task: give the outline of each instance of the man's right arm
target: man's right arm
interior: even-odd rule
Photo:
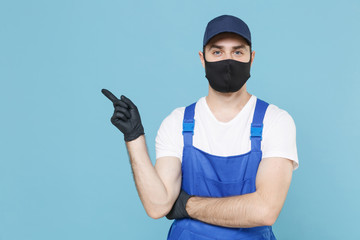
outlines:
[[[169,200],[165,210],[158,213],[154,218],[159,218],[163,217],[170,212],[175,202],[179,195],[181,186],[182,176],[180,159],[176,157],[168,156],[170,157],[162,157],[157,159],[155,164],[155,168],[166,189],[168,198]]]
[[[171,209],[180,192],[181,182],[181,164],[179,158],[175,157],[163,157],[156,160],[155,168],[152,164],[147,149],[144,133],[144,129],[142,125],[139,112],[135,104],[129,99],[122,95],[120,100],[107,89],[101,89],[102,93],[113,103],[114,109],[114,113],[111,119],[112,124],[118,128],[123,133],[129,155],[135,182],[139,196],[148,215],[153,218],[160,218],[166,215]]]

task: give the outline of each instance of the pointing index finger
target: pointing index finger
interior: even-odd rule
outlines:
[[[108,90],[106,89],[102,89],[101,91],[108,99],[114,103],[119,100],[119,99]]]

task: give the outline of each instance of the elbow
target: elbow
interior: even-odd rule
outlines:
[[[278,201],[274,200],[270,197],[269,196],[267,197],[262,194],[259,194],[260,198],[259,206],[261,206],[259,216],[262,216],[258,220],[261,226],[272,226],[276,221],[280,213],[282,206]]]
[[[149,217],[153,219],[159,219],[163,217],[164,215],[159,212],[160,211],[149,210],[150,209],[146,210],[146,212]]]
[[[148,216],[153,219],[159,219],[165,216],[170,210],[170,209],[168,210],[164,208],[160,208],[156,209],[157,208],[153,208],[151,209],[145,209]]]
[[[266,206],[264,210],[264,214],[262,219],[264,227],[265,226],[272,226],[276,221],[278,217],[280,211],[277,211],[279,210],[273,207],[267,206]]]
[[[159,219],[163,217],[162,215],[156,213],[148,212],[147,213],[147,214],[150,218],[155,219]]]
[[[143,205],[146,212],[149,217],[153,219],[159,219],[167,215],[170,211],[174,203],[174,202],[171,201],[167,199],[163,201],[155,202],[153,201]]]

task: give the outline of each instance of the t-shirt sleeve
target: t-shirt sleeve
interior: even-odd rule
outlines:
[[[181,158],[183,146],[181,141],[182,137],[182,121],[184,110],[184,108],[177,108],[169,115],[163,120],[157,133],[155,141],[156,158],[168,156],[172,156],[176,157]]]
[[[276,119],[271,123],[266,132],[264,132],[262,150],[263,154],[263,158],[272,157],[281,157],[289,159],[293,161],[293,170],[298,169],[299,165],[296,142],[296,128],[294,120],[288,112],[283,109]],[[265,125],[264,128],[265,131]]]

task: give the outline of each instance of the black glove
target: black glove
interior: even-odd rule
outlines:
[[[183,190],[182,189],[171,210],[166,216],[166,217],[171,220],[172,219],[191,218],[190,217],[186,210],[186,204],[189,198],[194,196],[188,194]]]
[[[135,139],[144,134],[144,129],[142,125],[140,115],[137,108],[131,100],[122,95],[121,96],[121,100],[119,99],[106,89],[101,89],[102,93],[109,99],[113,102],[114,108],[114,113],[111,119],[112,124],[116,126],[124,135],[125,141],[131,141]]]

